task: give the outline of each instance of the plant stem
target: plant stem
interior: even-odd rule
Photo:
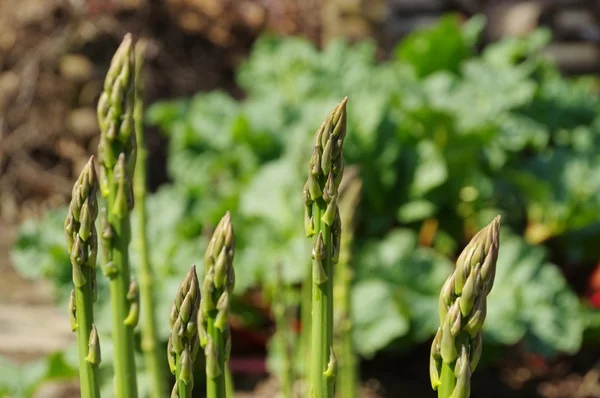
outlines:
[[[82,398],[91,398],[100,397],[100,393],[99,389],[100,385],[97,363],[91,363],[87,358],[89,351],[89,341],[93,326],[93,322],[92,303],[89,299],[92,293],[90,283],[86,283],[82,288],[75,288],[76,306],[76,316],[78,324],[77,331],[77,337],[79,357],[80,385]],[[83,274],[86,279],[90,276],[90,270],[85,270]]]
[[[98,182],[92,157],[85,166],[73,188],[72,198],[65,223],[65,233],[73,270],[74,289],[71,293],[70,306],[72,329],[77,333],[81,398],[100,398],[100,383],[98,371],[98,366],[100,362],[100,348],[97,331],[94,325],[93,302],[95,301],[96,287],[97,231],[96,233],[95,222],[98,213],[97,196]]]
[[[271,287],[271,306],[274,317],[276,329],[274,337],[281,351],[281,366],[279,372],[279,379],[280,389],[284,398],[293,398],[294,373],[292,364],[292,360],[294,353],[294,349],[291,335],[287,295],[288,289],[283,280],[282,273],[282,264],[278,261],[276,272],[276,278]]]
[[[220,371],[216,374],[212,372],[212,377],[207,374],[207,398],[226,398],[225,372],[224,371],[225,363],[223,355],[223,350],[218,349],[215,347],[223,347],[224,343],[222,334],[215,326],[216,313],[212,313],[208,320],[208,335],[213,339],[215,351],[209,355],[214,357],[216,354],[216,362]],[[207,357],[207,363],[209,360]]]
[[[235,277],[233,268],[234,248],[234,236],[230,213],[228,211],[217,226],[207,248],[205,256],[205,276],[202,288],[202,295],[198,319],[200,342],[205,351],[207,384],[207,398],[223,398],[227,397],[226,382],[226,368],[229,357],[231,342],[230,328],[228,319],[229,313],[229,302],[234,286]]]
[[[307,380],[310,373],[310,367],[309,367],[311,355],[312,311],[311,312],[312,300],[312,267],[307,267],[308,271],[301,287],[301,330],[299,356],[300,360],[296,366],[296,370],[299,375],[303,375]]]
[[[179,398],[191,398],[192,396],[192,389],[190,385],[185,383],[183,380],[178,379],[176,382],[178,397]],[[182,370],[181,361],[177,362],[176,374],[181,374]]]
[[[356,356],[352,339],[351,302],[350,291],[353,278],[353,269],[351,265],[352,253],[352,246],[358,203],[360,199],[362,188],[362,182],[355,167],[349,167],[345,172],[339,189],[340,193],[339,209],[342,222],[342,234],[339,260],[335,275],[334,296],[337,317],[335,318],[334,345],[336,351],[340,353],[339,364],[339,373],[337,382],[339,398],[358,398],[359,376]]]
[[[341,222],[337,204],[339,185],[342,179],[344,166],[342,152],[343,139],[346,133],[346,99],[344,99],[328,116],[316,132],[313,144],[313,152],[309,165],[308,179],[304,187],[305,217],[305,228],[308,236],[313,237],[312,258],[312,318],[311,349],[311,398],[334,398],[334,384],[337,371],[337,365],[333,345],[333,264],[338,262],[341,234]]]
[[[129,315],[130,309],[130,302],[127,298],[130,282],[128,250],[130,231],[129,218],[109,217],[109,222],[112,227],[115,243],[111,251],[112,262],[118,269],[118,276],[109,280],[113,329],[113,340],[115,347],[115,359],[114,363],[116,383],[116,397],[133,398],[137,397],[137,387],[134,352],[133,330],[135,325],[131,325],[125,322]]]
[[[456,379],[454,375],[454,371],[451,365],[444,362],[442,365],[441,378],[440,377],[441,384],[438,389],[438,398],[450,398],[453,392],[456,385]]]
[[[152,385],[152,398],[163,398],[166,391],[165,375],[163,373],[163,365],[164,359],[158,343],[156,327],[157,323],[154,309],[156,308],[155,301],[153,296],[154,274],[149,258],[147,239],[147,219],[146,196],[147,170],[146,172],[147,152],[145,144],[143,121],[144,117],[143,88],[143,78],[142,74],[145,48],[145,42],[137,41],[135,48],[135,105],[134,116],[137,147],[137,157],[134,178],[134,194],[137,225],[137,246],[140,260],[139,269],[140,291],[140,302],[142,310],[141,339],[141,346]]]
[[[339,299],[340,315],[337,333],[336,349],[340,352],[338,383],[339,398],[357,398],[359,378],[357,368],[357,362],[352,340],[351,330],[350,307],[350,290],[351,277],[349,274],[349,267],[346,265],[336,270],[340,272],[338,289]]]
[[[327,371],[333,340],[332,336],[333,328],[333,286],[331,257],[326,254],[321,258],[316,257],[313,261],[313,268],[318,267],[317,271],[313,271],[312,308],[311,362],[311,376],[312,392],[315,398],[319,397],[333,397],[333,377],[324,376]],[[315,218],[315,229],[320,232],[313,241],[315,247],[322,246],[325,253],[331,253],[331,231],[329,226],[321,222],[321,218],[324,212],[319,205],[315,202],[313,209],[313,214]],[[321,269],[328,279],[321,283]]]
[[[225,366],[225,374],[226,392],[226,396],[229,398],[233,398],[235,395],[235,388],[232,374],[231,370],[229,366],[229,362],[227,362]]]
[[[101,134],[98,149],[100,164],[100,188],[107,205],[102,209],[102,233],[101,238],[104,268],[104,274],[109,280],[113,326],[113,338],[115,349],[115,395],[120,398],[137,398],[137,388],[133,332],[136,325],[139,312],[137,286],[130,278],[128,250],[131,236],[130,215],[134,205],[132,179],[135,170],[136,146],[133,117],[134,109],[134,63],[132,37],[128,33],[114,56],[105,80],[104,90],[98,103],[98,118]]]

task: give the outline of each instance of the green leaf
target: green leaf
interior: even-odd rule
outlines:
[[[503,232],[501,240],[496,277],[492,291],[488,297],[488,312],[484,329],[486,334],[495,342],[508,345],[516,343],[523,338],[530,349],[546,355],[552,355],[560,352],[572,354],[578,351],[581,346],[584,323],[579,301],[569,287],[557,266],[546,261],[543,249],[525,244],[520,238]]]
[[[385,293],[380,293],[394,302],[389,304],[399,316],[407,319],[409,326],[405,328],[395,321],[388,324],[388,319],[390,315],[375,309],[367,316],[368,322],[359,319],[360,314],[354,312],[353,319],[357,335],[364,335],[370,340],[369,333],[375,333],[379,322],[390,328],[385,336],[372,337],[373,352],[363,347],[359,348],[364,355],[371,355],[377,350],[383,349],[393,341],[409,333],[413,341],[424,341],[438,328],[438,298],[440,289],[451,268],[450,261],[428,249],[416,248],[416,235],[410,230],[395,230],[380,242],[370,242],[358,251],[355,262],[358,287],[366,280],[369,284],[363,289],[353,289],[353,299],[365,306],[372,299],[366,295],[371,293],[371,285],[380,287]],[[385,306],[385,311],[391,311],[384,302],[382,297],[378,305]],[[363,342],[357,339],[357,348]],[[394,333],[392,326],[397,328]]]
[[[471,54],[473,41],[471,37],[469,41],[465,40],[457,15],[448,15],[441,18],[439,22],[431,27],[413,32],[404,39],[395,50],[395,56],[400,60],[408,63],[413,66],[418,76],[423,77],[442,70],[458,73],[460,64]]]
[[[423,220],[433,215],[437,209],[435,205],[429,201],[425,200],[416,200],[405,204],[401,206],[398,212],[398,220],[404,223],[409,223],[411,222]]]
[[[364,356],[371,356],[378,350],[390,343],[394,339],[400,337],[407,333],[410,325],[408,315],[395,305],[393,295],[388,284],[383,281],[371,280],[362,280],[355,285],[352,290],[352,314],[354,326],[353,337],[357,351]]]
[[[295,223],[303,210],[303,205],[299,195],[289,195],[289,193],[294,187],[289,184],[290,181],[296,181],[300,178],[291,179],[295,173],[295,168],[283,158],[279,160],[265,164],[256,174],[246,190],[242,192],[242,196],[240,204],[240,210],[243,215],[250,217],[259,217],[272,224],[276,228],[283,226],[290,226]]]
[[[422,140],[416,145],[417,166],[414,173],[410,188],[411,197],[420,197],[435,188],[443,184],[448,179],[448,172],[444,157],[434,143],[428,140]]]

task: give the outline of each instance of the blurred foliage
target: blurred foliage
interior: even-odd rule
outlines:
[[[484,22],[477,17],[461,25],[450,15],[431,28],[410,34],[397,48],[391,61],[376,62],[376,44],[366,41],[351,46],[336,40],[321,52],[303,39],[265,36],[256,43],[248,60],[238,70],[237,81],[247,95],[241,102],[222,92],[201,93],[191,98],[156,104],[148,110],[148,122],[159,127],[169,137],[168,170],[171,181],[148,199],[151,259],[157,271],[158,309],[161,338],[167,339],[169,307],[173,293],[190,264],[201,261],[207,234],[226,210],[232,211],[236,234],[236,293],[241,293],[253,286],[272,283],[276,262],[284,263],[283,278],[288,283],[299,283],[308,269],[310,242],[304,237],[302,195],[312,136],[323,117],[343,96],[348,96],[348,130],[345,153],[346,163],[359,165],[364,187],[355,244],[356,278],[352,293],[355,342],[360,354],[369,357],[379,350],[402,349],[431,338],[438,323],[437,304],[440,287],[451,270],[452,262],[471,236],[499,213],[504,218],[496,284],[490,296],[484,344],[511,345],[523,340],[530,350],[548,355],[578,352],[589,317],[598,315],[585,309],[566,281],[558,265],[577,264],[584,268],[600,257],[600,103],[597,82],[590,78],[565,79],[540,53],[550,38],[543,29],[523,38],[511,38],[489,45],[477,56],[475,47]],[[12,254],[15,266],[27,277],[53,279],[63,299],[70,288],[70,266],[60,231],[65,210],[57,210],[40,223],[26,223]],[[101,299],[99,315],[106,313]]]

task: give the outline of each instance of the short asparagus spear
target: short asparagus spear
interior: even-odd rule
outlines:
[[[171,332],[168,342],[168,356],[171,372],[175,375],[176,381],[170,397],[174,398],[191,398],[193,386],[193,367],[199,348],[197,317],[200,301],[200,290],[195,266],[192,266],[179,288],[172,307],[170,320]]]
[[[352,327],[351,318],[351,309],[350,290],[353,277],[353,270],[351,265],[352,245],[356,220],[356,209],[361,196],[362,184],[356,168],[352,168],[345,173],[340,186],[340,216],[342,220],[342,230],[339,261],[334,280],[334,298],[336,306],[336,312],[334,334],[334,344],[336,351],[339,351],[339,373],[337,382],[339,398],[358,398],[358,393],[359,378],[357,366],[357,360],[352,341],[351,331]]]
[[[440,324],[432,345],[430,361],[430,374],[432,387],[438,390],[438,398],[468,398],[470,394],[470,378],[478,363],[482,348],[482,327],[485,319],[487,296],[490,292],[494,281],[499,245],[499,233],[500,217],[498,216],[487,226],[476,234],[458,258],[455,271],[447,280],[441,290],[439,306],[440,316]]]
[[[335,107],[316,132],[313,144],[313,151],[309,166],[308,179],[304,187],[305,215],[305,226],[308,237],[313,237],[312,258],[312,303],[311,368],[311,398],[334,398],[334,383],[337,371],[337,364],[333,348],[333,265],[338,262],[341,234],[341,223],[337,205],[338,199],[338,188],[342,178],[344,166],[342,148],[346,132],[346,97],[342,102]]]
[[[137,146],[137,157],[134,178],[134,198],[137,223],[137,233],[136,246],[139,252],[140,262],[139,266],[140,296],[140,304],[143,309],[141,323],[141,346],[152,385],[152,398],[163,398],[166,392],[165,377],[163,370],[164,356],[158,342],[157,335],[157,327],[155,311],[155,299],[153,295],[154,277],[152,266],[149,259],[147,237],[147,226],[146,191],[147,175],[146,171],[147,151],[145,145],[143,121],[144,106],[143,101],[143,67],[146,42],[138,41],[135,46],[135,98],[134,117]]]
[[[235,278],[233,266],[234,252],[234,234],[229,211],[227,212],[217,226],[209,243],[205,256],[205,276],[202,288],[202,295],[198,318],[200,342],[205,351],[207,384],[207,398],[226,398],[226,388],[225,371],[231,347],[231,338],[228,318],[230,297],[234,288]]]
[[[96,328],[94,324],[93,305],[96,294],[96,280],[97,236],[95,223],[98,213],[97,195],[98,183],[92,156],[85,166],[75,184],[72,193],[72,197],[64,226],[67,244],[70,255],[74,287],[69,304],[72,328],[77,334],[79,360],[81,398],[100,398],[98,367],[100,360],[100,345]]]
[[[98,104],[98,117],[101,133],[98,150],[100,165],[100,189],[106,203],[101,214],[102,231],[101,238],[104,274],[109,280],[113,322],[113,337],[115,348],[115,395],[120,398],[137,398],[137,386],[135,370],[133,330],[137,321],[137,288],[131,284],[128,251],[130,240],[130,213],[134,206],[132,181],[136,159],[136,144],[133,115],[134,111],[134,63],[132,37],[128,33],[114,56],[105,80],[104,89]]]

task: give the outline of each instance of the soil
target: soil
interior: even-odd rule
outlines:
[[[265,29],[304,35],[316,40],[320,33],[317,1],[297,2],[293,0],[271,1],[171,0],[167,1],[121,0],[102,1],[30,0],[1,0],[0,5],[0,276],[0,354],[22,361],[37,358],[64,347],[73,341],[66,313],[54,307],[51,289],[45,283],[25,281],[11,269],[9,251],[16,234],[16,225],[23,219],[40,216],[47,209],[64,203],[69,195],[75,174],[96,146],[97,129],[94,108],[110,58],[125,32],[149,39],[149,57],[146,69],[146,102],[173,97],[188,96],[202,90],[223,89],[238,97],[244,96],[233,80],[235,68],[246,55],[258,34]],[[521,347],[508,347],[494,367],[481,368],[473,382],[472,398],[518,397],[573,398],[600,397],[600,364],[596,362],[600,353],[586,350],[574,357],[559,358],[550,362],[525,354]],[[362,397],[433,397],[427,374],[429,342],[404,353],[381,355],[362,363]],[[151,189],[166,181],[164,137],[151,130],[146,141],[154,161],[149,172]],[[238,375],[235,382],[245,390],[239,397],[274,397],[277,386],[272,378]],[[51,383],[36,396],[49,398],[78,396],[72,383]],[[368,32],[373,33],[376,23],[371,20]]]

